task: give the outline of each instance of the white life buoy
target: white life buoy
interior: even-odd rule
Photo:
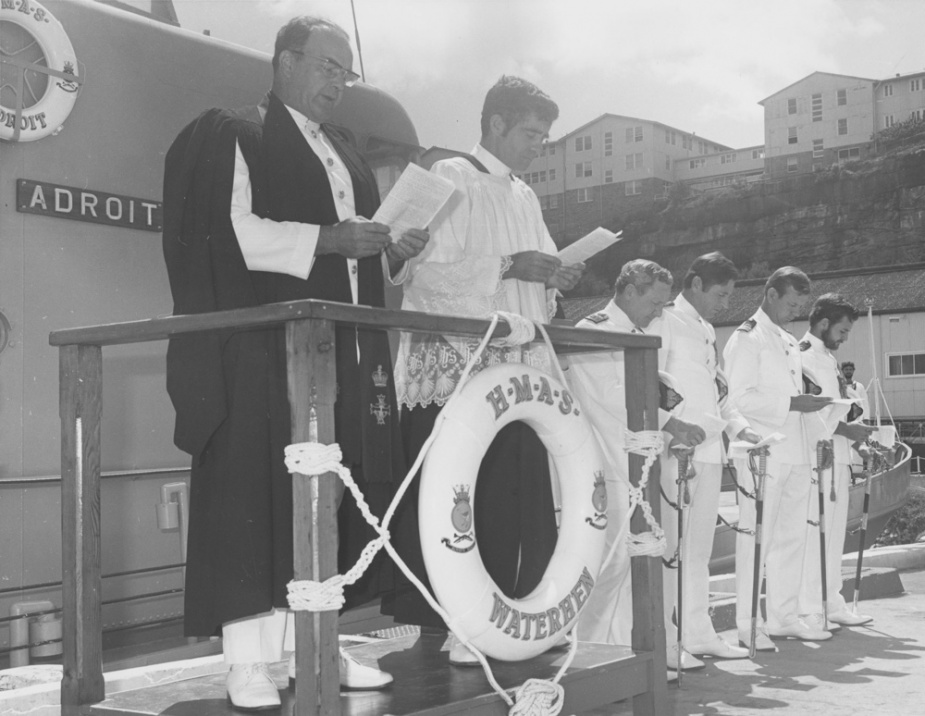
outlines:
[[[9,4],[5,0],[0,15],[2,22],[17,25],[34,38],[44,55],[46,65],[49,69],[68,76],[47,75],[47,87],[43,95],[35,104],[23,108],[17,128],[17,107],[0,106],[0,139],[10,141],[31,142],[59,132],[75,104],[79,87],[76,56],[72,45],[63,27],[58,20],[41,5],[33,0],[14,0]],[[16,67],[17,73],[24,70],[20,67]]]
[[[604,480],[604,460],[588,421],[565,386],[544,373],[523,364],[505,364],[489,368],[476,375],[443,410],[437,434],[424,463],[419,502],[419,521],[424,561],[435,596],[451,618],[454,629],[486,655],[506,661],[524,660],[542,653],[562,639],[575,622],[598,576],[605,547],[607,496]],[[561,496],[561,522],[555,551],[540,583],[532,593],[517,601],[504,595],[485,570],[474,532],[472,508],[479,466],[498,430],[516,419],[524,422],[537,432],[555,465]]]

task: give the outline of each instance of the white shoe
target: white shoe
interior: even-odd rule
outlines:
[[[474,653],[469,650],[456,636],[450,633],[449,640],[450,647],[449,654],[449,661],[450,665],[467,667],[474,666],[480,666],[480,663]]]
[[[717,635],[713,640],[700,644],[685,645],[686,650],[695,656],[708,656],[720,659],[740,659],[748,657],[748,649],[730,645]]]
[[[854,613],[846,609],[845,610],[829,614],[828,619],[830,624],[834,623],[845,626],[859,626],[864,625],[873,621],[873,617]]]
[[[375,668],[363,665],[346,652],[343,648],[339,648],[340,660],[340,687],[345,690],[379,690],[387,687],[393,682],[393,677],[388,673]],[[294,686],[296,674],[295,652],[289,658],[288,670],[290,686]]]
[[[778,650],[769,637],[765,627],[759,627],[756,632],[756,651],[763,652],[777,652]],[[738,630],[739,645],[750,650],[751,642],[751,635],[750,630]]]
[[[705,667],[705,663],[686,651],[681,651],[680,668],[685,671],[701,669]],[[678,646],[676,643],[668,646],[666,656],[666,664],[668,669],[677,671],[679,667]]]
[[[794,638],[803,641],[824,641],[832,638],[832,634],[830,632],[820,628],[813,628],[802,619],[798,618],[797,620],[781,627],[775,628],[769,628],[768,632],[771,638]]]
[[[842,628],[840,625],[834,622],[830,618],[826,621],[823,620],[823,615],[819,613],[818,613],[800,615],[800,619],[806,623],[811,629],[818,630],[825,630],[830,632],[834,632]]]
[[[269,675],[267,663],[232,664],[226,678],[227,696],[234,708],[245,711],[255,711],[277,709],[281,708],[281,702],[276,684]]]

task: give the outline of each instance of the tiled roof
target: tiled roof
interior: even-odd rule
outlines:
[[[866,310],[866,299],[873,300],[873,312],[877,314],[925,311],[925,264],[914,264],[903,268],[887,267],[848,270],[812,275],[814,297],[831,292],[840,293],[862,311]],[[752,315],[761,302],[766,278],[739,281],[731,298],[729,308],[721,313],[713,323],[718,326],[739,324]],[[563,299],[562,306],[566,318],[574,321],[602,309],[609,302],[611,295],[604,296]],[[808,312],[797,319],[808,319]]]

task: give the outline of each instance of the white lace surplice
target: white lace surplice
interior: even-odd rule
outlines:
[[[509,255],[534,249],[554,255],[557,251],[545,225],[537,197],[525,183],[510,177],[508,168],[479,146],[473,153],[492,173],[479,172],[467,159],[453,158],[435,163],[432,171],[453,181],[457,190],[431,224],[431,238],[425,250],[411,262],[409,275],[404,284],[403,309],[488,319],[492,311],[503,310],[546,323],[555,311],[555,292],[542,284],[500,278],[510,265]],[[460,376],[479,341],[456,336],[403,333],[395,366],[398,403],[409,407],[446,404]],[[504,362],[523,362],[549,371],[549,361],[544,348],[488,348],[473,370]]]

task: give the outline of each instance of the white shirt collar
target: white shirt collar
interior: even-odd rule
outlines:
[[[284,105],[291,115],[297,126],[305,132],[319,134],[321,130],[321,125],[305,116],[297,110],[285,104]]]
[[[674,304],[677,309],[692,318],[705,323],[702,317],[697,310],[686,298],[683,293],[679,293],[675,299]]]
[[[480,144],[477,144],[470,153],[483,164],[492,176],[501,177],[511,177],[511,169],[495,156]]]
[[[614,324],[623,332],[633,332],[634,330],[638,333],[644,333],[644,330],[637,327],[623,310],[612,299],[604,309]]]

